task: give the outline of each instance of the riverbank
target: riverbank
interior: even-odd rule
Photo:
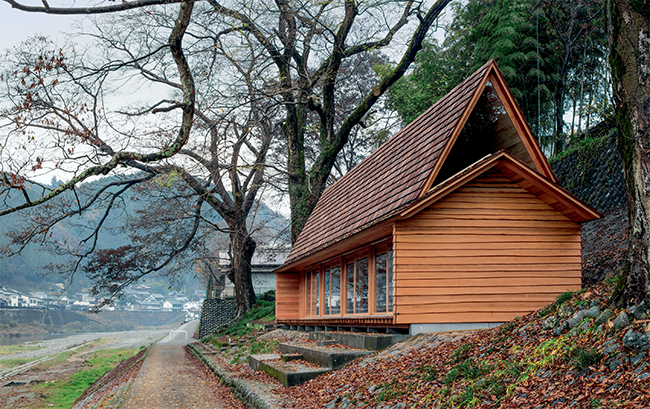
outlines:
[[[0,356],[0,401],[0,407],[23,408],[45,407],[62,408],[69,408],[76,399],[94,382],[108,371],[137,354],[146,347],[169,333],[168,329],[146,330],[75,334],[60,338],[28,343],[4,348],[4,355]]]
[[[0,308],[0,338],[22,337],[43,334],[131,331],[146,328],[170,328],[174,325],[182,322],[185,317],[185,313],[181,311],[102,311],[98,313],[60,309]]]

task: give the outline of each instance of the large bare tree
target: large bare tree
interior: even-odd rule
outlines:
[[[212,33],[222,33],[218,42],[226,38],[250,37],[262,48],[270,60],[278,80],[275,90],[268,89],[269,96],[283,104],[285,111],[282,129],[287,142],[288,154],[286,169],[292,221],[292,242],[296,238],[327,185],[327,181],[338,155],[346,144],[353,128],[359,125],[374,105],[392,84],[404,75],[420,49],[428,31],[444,8],[452,0],[438,0],[428,8],[422,3],[413,0],[363,3],[352,0],[341,2],[325,1],[321,2],[277,0],[273,2],[229,0],[206,0],[221,19],[206,27]],[[337,112],[340,102],[334,95],[343,61],[356,55],[390,47],[394,50],[404,43],[402,56],[391,72],[384,76],[343,121],[338,121]],[[144,0],[92,7],[53,7],[46,3],[41,6],[28,6],[14,0],[2,0],[23,11],[53,14],[101,14],[175,2],[168,0]],[[308,162],[305,156],[305,132],[311,127],[317,128],[319,151],[314,161]],[[308,122],[308,113],[315,113],[318,119],[316,123]]]
[[[0,214],[19,212],[23,220],[11,234],[14,253],[35,240],[49,241],[57,224],[65,220],[87,224],[87,235],[57,245],[73,256],[73,264],[68,271],[86,270],[94,281],[94,292],[105,294],[107,302],[129,284],[153,272],[163,270],[206,237],[201,231],[224,231],[230,239],[231,268],[228,276],[235,285],[239,316],[253,307],[255,300],[251,279],[251,259],[256,247],[250,216],[256,212],[258,195],[265,185],[266,158],[274,135],[280,135],[276,102],[260,97],[260,90],[270,85],[255,76],[260,65],[266,65],[265,57],[249,44],[238,43],[238,52],[213,44],[214,37],[205,37],[200,13],[194,12],[196,22],[191,24],[193,3],[186,4],[97,21],[97,25],[89,34],[94,41],[88,50],[58,50],[39,37],[10,55],[13,63],[3,75],[5,96],[11,101],[0,117],[12,122],[1,150],[4,183],[0,194],[6,203]],[[100,248],[98,238],[108,219],[120,211],[119,204],[124,195],[148,196],[147,207],[127,216],[132,244],[110,249]],[[37,189],[26,181],[29,175],[49,167],[72,173],[70,181],[54,189]],[[138,89],[144,94],[162,95],[156,100],[146,99],[122,108],[115,100],[126,94],[124,89]],[[94,175],[115,175],[93,191],[79,183]],[[184,24],[181,34],[192,39],[183,49],[176,47],[179,20]],[[102,212],[102,218],[85,217],[90,212]],[[22,203],[16,204],[16,192],[21,192]],[[203,80],[194,85],[194,76]]]
[[[617,128],[617,141],[624,165],[626,194],[628,203],[629,227],[627,257],[625,268],[613,299],[620,303],[630,305],[638,304],[648,297],[648,269],[650,242],[650,65],[650,0],[608,0],[608,6],[611,36],[611,53],[610,57],[616,106]]]

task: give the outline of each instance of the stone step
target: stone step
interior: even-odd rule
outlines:
[[[382,334],[368,333],[364,334],[344,332],[339,332],[319,331],[309,333],[309,339],[318,341],[331,340],[335,340],[344,345],[354,348],[376,351],[382,350],[398,342],[406,340],[410,335],[388,334]]]
[[[323,340],[317,340],[317,346],[321,347],[323,346],[327,346],[334,345],[338,344],[338,341],[333,339],[327,339]]]
[[[286,343],[282,343],[278,345],[278,351],[283,354],[299,354],[303,355],[303,359],[309,362],[319,365],[324,368],[339,369],[349,362],[357,358],[371,354],[371,351],[363,350],[353,350],[328,346],[321,347],[313,346],[298,345]]]
[[[280,355],[280,360],[283,362],[288,362],[296,360],[302,360],[303,358],[304,357],[300,354],[284,354]]]
[[[277,380],[285,387],[294,386],[303,383],[320,375],[331,371],[331,368],[315,368],[299,363],[299,361],[283,362],[280,360],[281,354],[264,354],[262,355],[250,355],[248,359],[250,369],[257,371],[264,371]]]

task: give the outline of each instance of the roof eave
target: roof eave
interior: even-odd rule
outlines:
[[[524,179],[532,182],[546,193],[576,214],[574,215],[565,214],[573,221],[580,223],[601,218],[602,214],[577,198],[555,183],[546,179],[517,158],[505,151],[501,151],[494,154],[488,155],[441,183],[416,202],[412,204],[400,213],[399,218],[405,219],[409,218],[450,194],[458,188],[492,168],[498,166],[504,166]]]

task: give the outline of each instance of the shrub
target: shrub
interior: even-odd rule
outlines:
[[[595,349],[590,347],[576,347],[571,350],[570,354],[573,358],[573,365],[576,370],[581,371],[600,362],[603,357],[603,355]]]
[[[264,301],[275,302],[276,298],[276,294],[275,290],[269,290],[261,295],[259,298],[260,300]]]

